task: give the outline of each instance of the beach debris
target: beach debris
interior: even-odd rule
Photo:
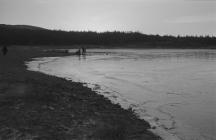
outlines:
[[[50,50],[45,50],[45,52],[50,53],[67,53],[65,54],[69,53],[69,50],[65,49],[48,49]]]
[[[48,106],[48,109],[53,110],[55,110],[55,108],[51,106]]]

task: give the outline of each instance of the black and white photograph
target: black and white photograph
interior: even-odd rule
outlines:
[[[0,140],[216,140],[216,0],[0,0]]]

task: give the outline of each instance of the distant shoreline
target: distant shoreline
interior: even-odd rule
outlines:
[[[145,50],[152,49],[175,49],[192,50],[196,49],[205,50],[214,50],[216,49],[216,45],[214,46],[209,46],[205,48],[188,48],[190,47],[183,48],[185,47],[177,48],[161,47],[154,47],[148,46],[150,47],[144,47],[143,49],[142,45],[137,45],[133,44],[129,45],[88,45],[84,44],[86,45],[7,45],[9,48],[15,46],[15,47],[19,47],[36,48],[40,48],[46,50],[62,50],[75,49],[79,49],[83,47],[85,47],[87,49],[141,49]],[[0,47],[2,46],[1,44]]]

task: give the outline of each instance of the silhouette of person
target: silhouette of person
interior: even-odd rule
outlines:
[[[5,44],[2,49],[3,56],[4,55],[6,55],[8,51],[7,46]]]
[[[85,54],[86,54],[86,48],[83,47],[82,49],[82,53]]]

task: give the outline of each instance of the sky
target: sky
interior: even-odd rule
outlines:
[[[100,32],[107,31],[138,31],[147,34],[174,35],[212,35],[216,36],[216,0],[0,0],[0,24],[10,24],[14,25],[18,24],[31,25],[52,29],[57,29],[71,31],[96,31]]]

